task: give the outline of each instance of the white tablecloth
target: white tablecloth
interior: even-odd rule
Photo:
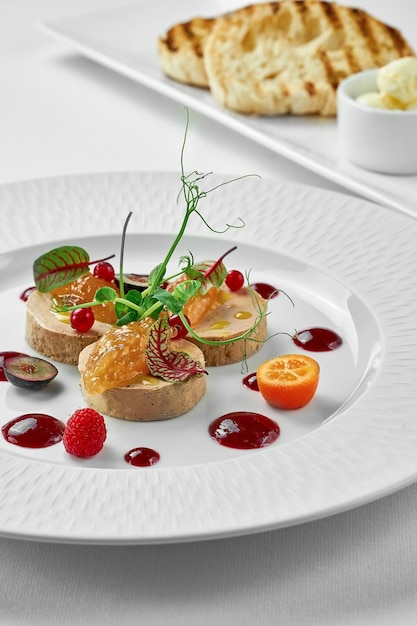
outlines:
[[[41,626],[98,624],[145,625],[248,626],[255,623],[265,625],[410,626],[417,623],[417,489],[413,485],[396,494],[344,514],[300,526],[253,536],[190,544],[123,547],[58,545],[0,538],[0,624],[6,626]],[[33,23],[42,19],[53,19],[129,3],[115,0],[0,0],[0,183],[75,173],[144,170],[177,170],[184,127],[184,107],[82,57],[36,30]],[[189,164],[202,171],[237,174],[255,172],[263,176],[338,190],[336,186],[194,112],[186,153]]]

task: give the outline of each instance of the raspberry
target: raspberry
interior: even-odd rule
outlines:
[[[84,458],[90,457],[99,453],[103,446],[106,438],[106,426],[102,415],[93,409],[89,408],[76,410],[68,420],[63,437],[63,442],[65,449],[68,453],[77,457]]]

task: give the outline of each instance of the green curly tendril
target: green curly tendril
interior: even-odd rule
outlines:
[[[162,310],[178,310],[178,314],[189,334],[202,343],[212,345],[222,345],[242,340],[249,340],[257,341],[256,337],[250,337],[267,314],[267,302],[263,307],[249,285],[249,274],[246,277],[252,297],[252,301],[258,313],[257,317],[252,327],[240,336],[223,340],[209,340],[199,336],[190,326],[182,309],[186,300],[196,294],[203,281],[203,274],[198,281],[192,280],[184,281],[184,285],[191,286],[188,294],[184,297],[184,288],[177,297],[174,292],[165,292],[163,299],[160,285],[181,275],[189,269],[195,268],[193,255],[180,257],[180,262],[185,266],[178,272],[166,278],[167,267],[186,230],[189,220],[194,213],[199,217],[208,229],[217,234],[223,234],[231,229],[243,228],[245,223],[240,217],[237,224],[226,224],[223,230],[217,230],[211,226],[198,209],[199,202],[210,193],[227,184],[249,177],[259,175],[251,174],[238,177],[219,184],[206,191],[200,189],[199,185],[200,181],[205,180],[209,174],[204,174],[194,171],[186,176],[184,165],[184,156],[189,124],[189,113],[186,107],[186,124],[183,142],[181,150],[181,188],[178,194],[177,203],[182,194],[185,204],[185,213],[180,228],[162,262],[155,267],[149,274],[148,286],[142,293],[132,290],[126,293],[123,278],[123,266],[125,243],[127,227],[133,213],[130,211],[124,223],[121,242],[119,286],[120,295],[110,287],[101,288],[96,293],[93,301],[73,306],[66,306],[65,302],[59,305],[56,300],[52,300],[51,309],[56,312],[69,312],[79,308],[93,307],[111,302],[115,304],[116,312],[119,318],[116,324],[123,325],[133,321],[139,321],[147,317],[157,318]]]

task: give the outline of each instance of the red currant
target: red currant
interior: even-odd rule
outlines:
[[[115,272],[113,267],[109,262],[102,261],[95,265],[93,273],[96,278],[100,278],[104,280],[109,282],[113,281],[115,276]]]
[[[173,332],[170,339],[179,339],[183,338],[188,334],[188,330],[184,325],[179,315],[173,315],[168,318],[168,322]],[[188,317],[186,317],[187,323],[190,324]]]
[[[239,290],[243,286],[245,281],[244,276],[240,271],[236,270],[230,270],[226,276],[225,282],[228,288],[233,292]]]
[[[73,310],[70,315],[70,319],[71,327],[75,330],[81,333],[85,333],[90,330],[94,323],[94,314],[91,308],[81,308]]]

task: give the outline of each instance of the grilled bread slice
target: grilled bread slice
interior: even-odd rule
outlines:
[[[251,5],[216,19],[204,47],[204,61],[211,91],[215,99],[223,106],[245,114],[270,115],[285,114],[335,116],[336,112],[336,89],[344,78],[358,71],[382,66],[399,57],[415,54],[399,31],[381,22],[362,10],[319,0],[283,0]]]
[[[196,17],[187,22],[175,24],[168,30],[164,36],[158,38],[158,50],[161,66],[165,74],[176,81],[200,87],[209,87],[204,62],[204,46],[215,22],[215,18]]]

